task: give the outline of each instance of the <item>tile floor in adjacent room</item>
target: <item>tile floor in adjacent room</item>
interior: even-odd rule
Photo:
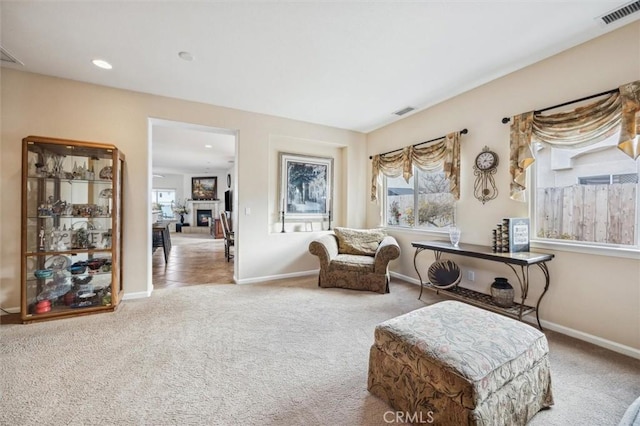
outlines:
[[[233,283],[233,276],[234,258],[227,262],[224,252],[224,239],[215,239],[208,234],[197,234],[171,233],[171,239],[172,247],[166,263],[161,249],[155,249],[152,258],[152,280],[154,289],[204,284],[226,284]],[[231,247],[232,253],[235,248]]]

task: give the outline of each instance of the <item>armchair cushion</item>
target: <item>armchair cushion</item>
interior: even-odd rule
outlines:
[[[334,270],[357,271],[355,272],[374,273],[374,257],[368,256],[344,254],[338,254],[331,262],[330,269]]]
[[[339,253],[344,254],[359,255],[374,256],[380,244],[386,235],[386,231],[379,229],[366,230],[335,227],[334,231],[338,241]]]

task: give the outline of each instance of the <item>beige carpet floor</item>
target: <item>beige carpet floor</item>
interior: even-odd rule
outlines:
[[[147,299],[123,302],[116,312],[26,325],[0,325],[0,425],[386,425],[384,413],[392,409],[366,391],[368,354],[375,324],[440,300],[435,294],[426,295],[426,302],[417,300],[417,286],[393,280],[390,295],[335,289],[319,289],[313,277],[249,285],[204,285],[161,289]],[[628,405],[640,394],[640,362],[555,333],[549,333],[555,407],[535,416],[532,425],[616,425]]]

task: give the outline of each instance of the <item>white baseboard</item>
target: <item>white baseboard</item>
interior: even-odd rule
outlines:
[[[584,341],[588,342],[600,347],[637,359],[640,359],[640,349],[638,349],[624,345],[586,333],[548,321],[540,320],[541,324],[545,330],[549,330],[563,334]],[[535,316],[528,315],[529,318],[525,318],[527,322],[536,323]]]
[[[401,279],[401,280],[409,282],[416,285],[420,285],[420,281],[416,278],[411,277],[407,276],[391,271],[389,271],[390,276]]]
[[[282,274],[267,276],[238,280],[236,280],[236,284],[247,284],[256,283],[281,279],[301,277],[313,275],[317,275],[319,273],[319,269],[315,270],[296,272],[294,273]]]
[[[540,319],[541,324],[545,330],[549,330],[575,338],[613,351],[636,359],[640,359],[640,349],[631,347],[574,329],[565,326]],[[391,276],[416,285],[421,285],[418,279],[393,272],[389,272]],[[530,314],[523,317],[523,320],[536,326],[537,323],[535,315]]]
[[[149,291],[130,293],[125,293],[122,298],[122,300],[130,300],[137,299],[146,298],[151,296],[151,291],[147,290]]]

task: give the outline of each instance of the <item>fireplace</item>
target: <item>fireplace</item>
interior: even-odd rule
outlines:
[[[212,221],[212,210],[210,209],[197,209],[196,214],[196,226],[201,227],[208,227]]]
[[[188,203],[188,207],[190,211],[188,218],[188,222],[192,225],[192,229],[188,232],[204,232],[206,227],[208,227],[210,223],[213,225],[215,220],[218,216],[220,207],[219,208],[220,200],[190,200]]]

